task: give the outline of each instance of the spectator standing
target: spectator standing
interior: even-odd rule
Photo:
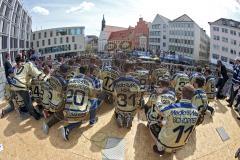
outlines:
[[[238,92],[238,90],[240,86],[240,58],[237,58],[235,61],[233,68],[233,72],[232,83],[230,92],[230,96],[228,100],[226,101],[230,104],[227,106],[232,107],[234,100]]]
[[[217,69],[219,78],[216,86],[218,89],[216,97],[219,99],[221,99],[225,98],[225,95],[223,95],[222,90],[225,85],[225,84],[229,78],[227,72],[227,70],[224,64],[219,60],[217,62]]]
[[[4,63],[4,67],[6,78],[9,85],[10,81],[8,77],[9,77],[9,71],[11,70],[12,66],[11,62],[10,61],[10,55],[8,52],[5,57],[6,59]]]

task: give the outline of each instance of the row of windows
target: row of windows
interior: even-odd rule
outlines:
[[[160,36],[161,35],[161,31],[150,31],[150,36]]]
[[[11,49],[16,48],[18,48],[18,43],[19,41],[19,48],[29,48],[29,41],[20,40],[18,41],[18,39],[14,38],[10,38],[10,47]],[[8,36],[1,35],[3,36],[1,36],[2,38],[2,43],[1,41],[2,47],[3,48],[0,48],[1,49],[7,49],[8,47]]]
[[[152,29],[161,29],[161,24],[154,24],[153,26],[152,24]],[[168,26],[165,24],[163,24],[163,29],[166,29]]]
[[[169,42],[173,43],[186,44],[190,45],[194,45],[194,40],[178,39],[172,38],[171,39],[170,37]]]
[[[174,35],[183,36],[189,36],[193,37],[194,36],[194,32],[192,31],[176,30],[171,30],[170,33],[170,35]]]
[[[59,36],[70,35],[80,35],[84,34],[84,28],[73,28],[71,29],[57,29],[55,33],[55,36]],[[49,37],[53,37],[53,31],[50,31],[48,35],[47,32],[43,32],[43,37],[45,38]],[[38,35],[38,39],[41,39],[42,37],[42,32],[39,32],[37,35]],[[33,36],[33,40],[35,40],[36,39],[36,33],[34,33]]]
[[[220,55],[213,53],[212,56],[213,59],[218,60],[220,59]],[[221,61],[226,62],[228,62],[228,58],[224,56],[221,56]],[[234,61],[234,60],[229,58],[229,62],[231,65]],[[240,56],[240,53],[239,54]]]
[[[221,28],[217,27],[213,27],[213,31],[220,32],[220,29],[221,29],[221,30],[223,34],[224,33],[229,33],[229,30],[225,28],[222,28],[222,30]],[[237,32],[233,30],[230,30],[230,34],[236,36],[237,34]],[[240,32],[238,32],[238,36],[240,36]]]
[[[158,43],[162,42],[161,41],[161,38],[149,38],[149,42]]]
[[[220,50],[220,46],[216,44],[213,44],[213,47],[214,49],[219,51]],[[223,52],[229,52],[229,48],[227,47],[222,46],[224,47],[221,48]],[[236,55],[236,50],[232,49],[230,49],[230,53]]]
[[[55,44],[59,43],[57,41],[57,38],[55,38],[54,37],[53,42],[52,44],[51,39],[48,39],[47,42],[48,45]],[[59,40],[60,45],[61,44],[63,43],[63,38],[62,36]],[[69,43],[69,37],[65,37],[65,42],[68,43]],[[40,43],[38,40],[36,43],[37,48],[38,46],[39,48]],[[72,42],[75,42],[75,36],[72,36]],[[45,40],[42,40],[42,46],[45,46]]]
[[[180,46],[174,46],[170,45],[169,48],[171,50],[176,52],[180,52],[189,54],[193,54],[194,50],[193,48],[184,47]]]
[[[219,41],[220,40],[220,36],[214,35],[213,34],[213,39],[217,41]],[[222,42],[228,43],[229,41],[229,39],[226,37],[222,37]],[[237,45],[237,41],[233,39],[231,39],[231,41],[230,41],[232,45]],[[240,44],[239,45],[240,47]]]
[[[174,23],[170,24],[170,27],[177,28],[193,28],[193,23]]]
[[[51,47],[43,48],[44,49],[39,49],[39,52],[43,54],[46,54],[59,52],[70,51],[71,49],[71,45],[70,44],[68,45],[63,45]],[[77,44],[74,44],[74,50],[77,50],[78,46],[77,48]],[[81,50],[81,45],[80,48]]]

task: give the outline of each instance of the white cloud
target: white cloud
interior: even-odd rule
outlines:
[[[90,2],[83,1],[80,5],[73,7],[72,7],[65,12],[68,13],[72,13],[80,11],[83,12],[84,11],[88,11],[94,7],[96,5],[94,3]]]
[[[37,14],[43,15],[46,16],[44,15],[49,15],[50,12],[48,12],[50,11],[44,8],[39,6],[35,6],[34,9],[33,7],[31,11]]]

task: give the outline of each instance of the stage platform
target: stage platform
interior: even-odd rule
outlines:
[[[54,126],[50,130],[49,135],[45,135],[41,129],[43,120],[37,121],[31,118],[22,121],[16,112],[11,113],[4,118],[0,120],[0,142],[3,146],[3,150],[0,153],[0,160],[101,160],[103,157],[102,152],[108,138],[123,138],[125,143],[125,160],[208,160],[233,160],[235,152],[240,146],[240,122],[237,118],[237,115],[233,109],[227,107],[227,102],[217,100],[210,104],[215,107],[216,113],[212,119],[208,114],[203,124],[196,128],[187,145],[182,149],[173,154],[161,157],[153,152],[152,147],[154,143],[146,126],[146,122],[142,110],[135,117],[134,122],[131,130],[118,128],[113,115],[113,110],[112,106],[104,105],[98,113],[99,119],[98,123],[94,127],[89,127],[87,123],[75,130],[71,133],[69,142],[65,142],[61,137],[60,128],[63,124],[62,122]],[[215,129],[223,126],[230,139],[223,142]],[[0,106],[3,107],[5,104],[1,102]]]

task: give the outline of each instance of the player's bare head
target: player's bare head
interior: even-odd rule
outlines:
[[[69,67],[70,66],[73,66],[75,62],[74,59],[70,59],[68,62]]]
[[[206,68],[205,71],[205,75],[211,75],[212,73],[212,72],[210,68]]]
[[[197,88],[202,88],[204,86],[205,82],[205,81],[204,77],[200,76],[199,76],[195,78],[194,87]]]
[[[89,69],[88,70],[90,75],[96,75],[96,72],[95,72],[97,68],[97,66],[95,65],[90,65]]]
[[[87,68],[83,66],[82,65],[79,69],[79,72],[82,74],[86,74],[87,72]]]
[[[182,65],[178,65],[178,70],[180,71],[184,71],[184,66]]]
[[[15,59],[15,61],[18,65],[19,64],[22,62],[22,56],[21,55],[17,55]]]
[[[64,76],[66,76],[69,70],[69,66],[66,64],[62,64],[60,67],[60,74]]]
[[[132,71],[134,67],[133,63],[126,62],[123,67],[123,71],[126,73],[128,73]]]
[[[185,99],[191,100],[193,98],[195,89],[194,88],[192,85],[188,84],[187,84],[183,87],[182,92],[182,98]]]
[[[161,79],[159,83],[161,88],[166,88],[170,87],[170,81],[166,79],[162,79],[162,81]]]
[[[63,57],[58,57],[58,62],[62,63],[63,61]]]
[[[45,65],[43,70],[44,74],[48,75],[50,72],[51,68],[47,65]]]
[[[202,69],[201,66],[197,66],[196,68],[196,72],[201,73],[202,73]]]

